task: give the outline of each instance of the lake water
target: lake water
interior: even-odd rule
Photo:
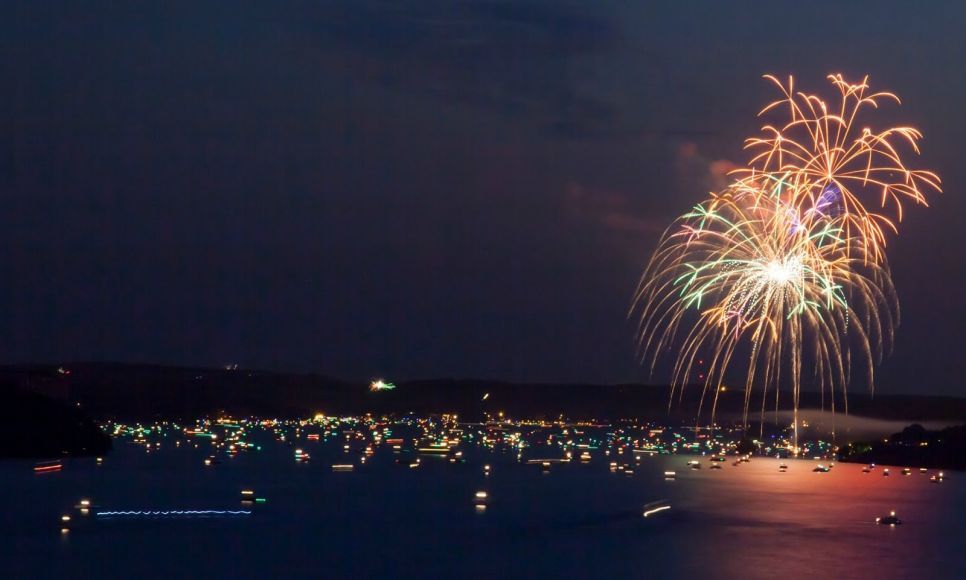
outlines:
[[[788,473],[778,473],[778,460],[758,458],[736,467],[729,462],[720,470],[686,468],[690,456],[643,457],[631,476],[609,471],[609,460],[631,457],[595,455],[591,462],[556,465],[546,474],[537,466],[518,463],[514,454],[470,449],[464,464],[451,464],[441,457],[423,456],[418,470],[393,464],[398,455],[385,448],[351,473],[332,472],[330,465],[347,461],[338,444],[314,444],[311,463],[295,464],[291,447],[274,443],[209,468],[203,465],[206,450],[171,447],[146,453],[143,447],[121,442],[100,468],[93,459],[68,460],[60,474],[33,475],[32,462],[0,461],[0,574],[8,578],[108,578],[295,577],[334,578],[541,577],[876,578],[966,578],[966,474],[948,471],[943,484],[930,483],[927,475],[902,476],[897,468],[886,478],[879,469],[864,475],[859,465],[839,464],[829,473],[812,473],[813,461],[787,461]],[[179,520],[112,520],[94,516],[82,517],[71,507],[88,496],[98,510],[183,509],[254,510],[250,517]],[[672,509],[644,519],[642,505],[661,499],[669,500]],[[253,508],[242,508],[239,493],[247,487],[268,501]],[[905,524],[892,528],[873,523],[894,508]],[[474,507],[474,494],[483,489],[490,495],[484,512]],[[62,513],[73,514],[72,530],[61,534],[59,520]],[[675,481],[664,480],[665,469],[678,472]],[[492,465],[491,475],[483,475],[483,463]]]

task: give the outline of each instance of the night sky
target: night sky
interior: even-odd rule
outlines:
[[[898,92],[905,104],[885,107],[873,124],[910,123],[926,133],[919,167],[939,172],[946,192],[931,198],[931,209],[909,207],[900,233],[888,250],[903,311],[894,354],[879,369],[881,391],[960,394],[964,338],[963,201],[966,82],[965,3],[695,2],[352,0],[341,2],[106,1],[102,2],[4,2],[0,8],[0,197],[0,362],[103,360],[242,366],[320,372],[349,378],[458,376],[533,381],[643,381],[626,312],[638,276],[663,227],[720,183],[731,163],[745,161],[741,141],[758,130],[757,110],[777,95],[760,75],[795,73],[801,87],[827,92],[826,73],[870,74],[873,87]]]

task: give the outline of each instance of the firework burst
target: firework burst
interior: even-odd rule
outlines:
[[[762,394],[762,413],[771,394],[777,410],[780,388],[787,385],[793,398],[797,444],[797,410],[802,383],[809,380],[830,398],[833,413],[838,390],[847,406],[846,392],[854,362],[861,363],[871,389],[874,368],[891,344],[899,309],[884,252],[887,230],[895,231],[902,214],[902,201],[926,204],[925,190],[939,190],[939,179],[934,173],[907,168],[899,153],[899,140],[918,154],[919,131],[905,126],[877,132],[853,129],[860,112],[884,99],[899,100],[890,93],[869,93],[866,81],[853,85],[836,76],[829,77],[842,96],[834,109],[816,96],[794,92],[791,78],[785,86],[770,76],[786,97],[764,108],[764,115],[785,105],[791,120],[781,125],[765,125],[764,137],[749,139],[745,146],[754,153],[747,167],[734,171],[734,183],[679,218],[663,235],[636,291],[631,310],[639,315],[639,348],[643,359],[650,360],[652,373],[662,355],[673,359],[672,397],[697,379],[703,388],[702,408],[709,399],[713,419],[722,385],[739,367],[743,374],[746,425],[751,397],[757,388]],[[880,206],[877,211],[868,210],[865,204],[874,191]],[[708,361],[698,372],[698,361]]]

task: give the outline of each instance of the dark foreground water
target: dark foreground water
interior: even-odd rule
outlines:
[[[680,577],[735,578],[966,578],[966,473],[947,472],[944,484],[929,483],[927,474],[861,474],[861,465],[839,464],[830,473],[812,473],[813,461],[789,461],[788,473],[779,473],[777,460],[754,458],[751,463],[711,471],[705,458],[701,470],[686,469],[687,456],[643,458],[631,476],[609,471],[608,461],[628,457],[596,455],[591,462],[556,465],[546,474],[537,466],[519,464],[512,453],[469,452],[465,464],[451,464],[439,457],[423,456],[419,469],[396,466],[390,450],[380,451],[366,464],[349,473],[332,472],[331,465],[345,459],[338,445],[311,447],[312,463],[295,464],[290,446],[276,445],[204,468],[205,451],[173,447],[148,454],[140,447],[124,443],[98,468],[93,459],[67,461],[61,474],[34,476],[31,462],[0,462],[0,577],[13,578],[314,578],[565,577],[569,578]],[[239,492],[250,487],[269,500],[248,517],[174,521],[143,519],[123,521],[81,516],[71,506],[88,496],[99,510],[150,509],[242,509]],[[667,498],[673,509],[645,518],[640,514],[643,504]],[[873,519],[894,508],[905,523],[895,528],[876,525]],[[477,490],[487,490],[490,498],[483,513],[473,506]],[[59,520],[62,513],[73,514],[73,529],[61,534]],[[677,480],[664,481],[664,470],[677,471]],[[492,464],[492,475],[484,476],[482,464]]]

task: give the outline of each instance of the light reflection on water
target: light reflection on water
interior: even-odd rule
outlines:
[[[966,578],[966,474],[948,471],[945,483],[933,484],[923,474],[881,476],[881,468],[864,475],[859,465],[839,464],[830,473],[812,473],[813,461],[787,461],[789,472],[779,474],[777,460],[756,458],[735,468],[729,461],[719,470],[685,468],[690,456],[643,458],[632,477],[608,471],[609,459],[597,454],[591,462],[553,466],[547,475],[538,466],[517,464],[513,453],[480,454],[468,450],[466,464],[448,464],[444,458],[424,456],[418,470],[393,466],[393,455],[386,449],[352,472],[332,473],[330,465],[353,459],[332,445],[314,447],[311,464],[294,464],[289,446],[273,445],[205,469],[202,450],[169,448],[149,455],[134,446],[123,445],[98,468],[92,459],[68,461],[62,474],[33,476],[28,462],[0,462],[4,490],[0,506],[0,561],[12,577],[128,577],[271,576],[423,578],[457,574],[466,577],[682,577],[700,575],[708,577]],[[240,509],[239,491],[250,487],[269,500],[243,521],[229,519],[101,521],[74,515],[75,528],[61,535],[58,518],[85,496],[101,509]],[[673,509],[645,520],[640,507],[658,499],[669,499]],[[873,519],[894,509],[905,523],[895,528],[877,526]],[[477,510],[473,495],[479,490],[487,490],[486,510]],[[676,481],[664,481],[664,470],[677,471]],[[492,464],[492,475],[484,476],[482,464]]]

